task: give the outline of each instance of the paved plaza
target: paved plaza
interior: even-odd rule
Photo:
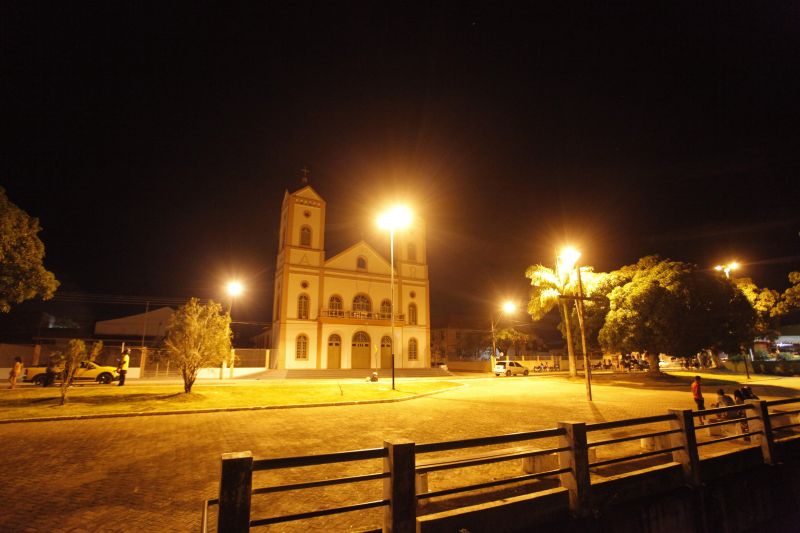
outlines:
[[[0,438],[4,452],[0,458],[0,499],[5,505],[0,517],[0,531],[72,532],[87,531],[131,532],[198,531],[202,500],[217,496],[221,453],[250,450],[256,458],[275,457],[379,447],[388,439],[407,438],[419,443],[551,428],[560,420],[595,422],[662,414],[669,408],[691,408],[693,404],[688,388],[648,389],[633,383],[595,383],[593,404],[586,403],[584,383],[553,376],[533,376],[526,378],[457,378],[466,386],[435,395],[402,402],[367,405],[100,419],[74,421],[0,424]],[[753,382],[753,389],[765,399],[792,396],[797,387],[797,378],[771,378]],[[335,528],[357,530],[374,523],[377,510],[370,515],[347,519]],[[259,505],[259,517],[271,514],[270,499]],[[314,504],[296,497],[295,502],[306,510],[314,509]],[[711,386],[705,396],[713,398]]]

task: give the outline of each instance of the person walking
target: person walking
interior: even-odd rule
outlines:
[[[696,375],[692,383],[691,388],[693,398],[697,406],[698,411],[705,411],[704,399],[701,388],[701,383],[702,379],[700,375]],[[699,415],[699,420],[701,424],[705,424],[705,418],[703,415]]]
[[[10,389],[14,389],[18,378],[22,373],[22,359],[18,356],[14,358],[14,363],[10,371],[9,375]]]
[[[130,361],[130,349],[126,348],[124,352],[120,361],[119,368],[119,372],[120,376],[118,386],[125,386],[126,373],[127,374]]]

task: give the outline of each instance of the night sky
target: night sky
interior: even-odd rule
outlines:
[[[375,213],[391,199],[406,199],[426,221],[434,319],[453,311],[488,314],[499,299],[514,294],[522,303],[527,295],[526,266],[552,262],[560,244],[575,244],[598,270],[611,270],[651,253],[708,267],[737,258],[758,284],[784,289],[788,271],[800,269],[800,6],[795,2],[729,2],[705,3],[601,2],[546,9],[544,3],[388,2],[260,2],[246,9],[227,2],[5,2],[0,5],[3,142],[0,148],[0,180],[11,200],[42,222],[47,265],[62,283],[62,290],[95,294],[222,298],[221,286],[229,276],[239,275],[250,290],[236,305],[240,320],[269,321],[280,206],[284,191],[300,188],[300,168],[309,167],[311,185],[328,201],[327,248],[329,258],[362,237],[387,251],[388,239],[374,228]]]

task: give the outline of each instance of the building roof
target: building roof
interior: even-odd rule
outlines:
[[[94,335],[136,336],[157,337],[163,337],[169,320],[175,311],[169,307],[162,307],[148,312],[109,320],[99,321],[95,324]]]

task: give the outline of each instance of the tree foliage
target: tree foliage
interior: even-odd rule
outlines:
[[[88,351],[85,342],[79,339],[71,339],[68,343],[65,351],[56,353],[53,357],[54,361],[57,365],[61,365],[61,384],[60,388],[61,396],[61,405],[65,404],[69,387],[73,384],[75,375],[82,362],[87,361],[93,361],[101,352],[103,348],[103,341],[94,342],[90,351]]]
[[[165,343],[170,358],[180,368],[184,383],[184,392],[189,393],[196,379],[198,371],[204,367],[215,367],[220,365],[231,356],[231,341],[230,316],[222,312],[222,305],[212,301],[205,305],[201,304],[196,298],[192,298],[189,302],[177,310],[170,319],[167,329]]]
[[[570,376],[574,376],[578,373],[573,345],[569,305],[566,300],[561,299],[560,295],[574,294],[577,286],[573,277],[570,272],[556,272],[551,268],[538,264],[528,268],[525,276],[531,280],[530,298],[528,305],[528,312],[534,321],[540,320],[557,306],[564,324],[560,328],[566,341],[568,355]]]
[[[787,312],[781,305],[781,296],[779,292],[775,290],[766,288],[760,288],[749,278],[738,278],[734,281],[737,287],[747,299],[756,313],[755,332],[756,336],[764,338],[776,338],[779,334],[779,318]]]
[[[791,286],[785,290],[781,297],[779,305],[779,312],[784,314],[796,309],[800,309],[800,272],[796,271],[790,273],[788,276]]]
[[[508,355],[509,348],[513,346],[517,355],[524,354],[526,344],[530,342],[535,338],[533,335],[519,331],[514,328],[506,328],[499,330],[496,334],[496,339],[502,350],[505,355]]]
[[[46,270],[42,264],[45,253],[44,246],[38,235],[41,230],[38,219],[31,217],[8,199],[4,189],[0,186],[0,312],[9,312],[12,305],[37,297],[48,299],[52,297],[59,284],[53,273]]]
[[[742,344],[753,339],[755,312],[745,296],[732,282],[711,272],[700,270],[694,265],[649,256],[632,265],[620,268],[620,284],[609,293],[609,310],[604,324],[599,333],[599,340],[604,349],[611,351],[647,351],[650,357],[651,371],[658,371],[657,358],[660,353],[686,357],[704,349],[723,350],[732,353],[738,352]]]

